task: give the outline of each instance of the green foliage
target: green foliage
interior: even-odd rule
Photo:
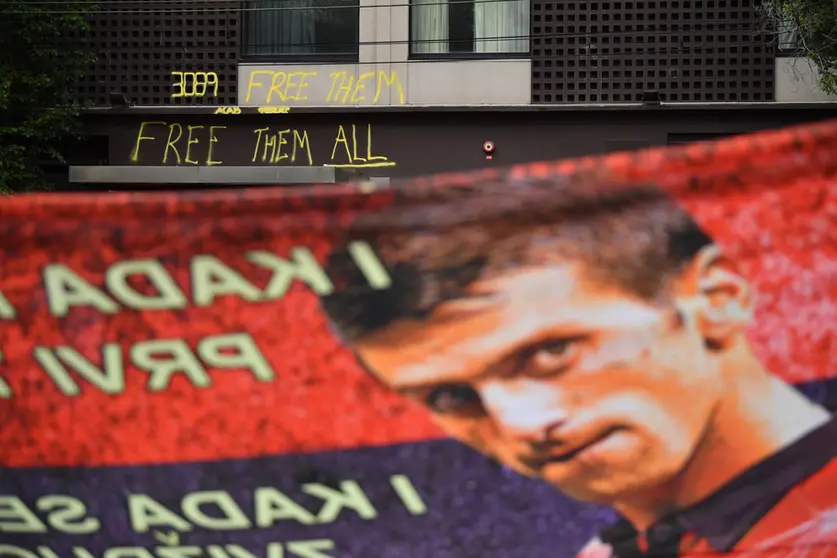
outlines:
[[[56,161],[64,162],[60,146],[82,135],[76,84],[95,62],[95,54],[84,50],[79,39],[88,27],[87,15],[97,7],[89,0],[61,2],[39,0],[0,0],[0,193],[49,188],[40,164]]]
[[[820,87],[827,92],[837,95],[837,3],[833,0],[764,0],[764,10],[770,24],[777,29],[793,32],[793,41],[799,56],[809,58],[820,72]]]

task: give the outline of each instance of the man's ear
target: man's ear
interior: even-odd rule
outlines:
[[[717,246],[709,245],[700,250],[694,257],[682,279],[680,286],[680,299],[690,299],[686,305],[708,346],[712,348],[723,348],[729,346],[744,330],[752,319],[755,302],[752,288],[748,281],[741,275],[735,262],[723,255]]]

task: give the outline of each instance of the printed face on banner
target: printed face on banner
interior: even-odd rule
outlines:
[[[344,278],[342,291],[324,301],[324,308],[362,363],[382,383],[425,407],[446,433],[526,476],[539,477],[576,500],[611,505],[636,529],[645,530],[671,514],[722,496],[740,474],[758,475],[757,464],[770,471],[767,459],[785,460],[790,447],[829,421],[829,413],[774,377],[753,352],[745,334],[753,316],[756,294],[734,258],[726,256],[683,208],[656,186],[637,186],[623,194],[597,192],[604,182],[521,181],[511,185],[502,183],[473,195],[470,209],[483,218],[481,222],[439,205],[394,211],[388,234],[365,233],[362,218],[355,226],[371,240],[394,280],[389,292],[375,294],[341,270],[340,257],[331,258],[336,275]],[[516,189],[510,212],[501,207],[507,188]],[[785,409],[793,419],[778,417],[775,408]],[[720,504],[713,514],[727,513]]]
[[[578,499],[609,502],[623,495],[669,482],[692,456],[715,409],[724,383],[720,367],[739,350],[750,298],[744,280],[728,271],[720,282],[718,270],[702,256],[675,283],[676,292],[662,304],[653,303],[586,275],[582,264],[560,262],[526,267],[473,283],[464,297],[442,304],[424,321],[404,321],[365,339],[357,346],[360,357],[384,382],[427,407],[447,433],[525,474],[540,476]],[[723,333],[711,332],[704,311],[716,307],[714,328]],[[700,288],[710,283],[713,293]]]

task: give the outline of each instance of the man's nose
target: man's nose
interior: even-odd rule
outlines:
[[[485,409],[497,422],[499,426],[514,436],[534,443],[547,441],[552,431],[561,426],[567,419],[567,412],[561,401],[561,396],[554,386],[549,386],[537,381],[516,381],[510,384],[501,381],[485,383],[479,390]]]

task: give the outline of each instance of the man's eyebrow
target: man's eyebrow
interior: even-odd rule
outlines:
[[[466,319],[487,309],[496,304],[503,297],[494,293],[475,293],[473,294],[464,294],[448,301],[439,306],[436,313],[435,320],[441,323],[448,323]]]
[[[378,385],[390,391],[402,392],[419,391],[417,390],[431,389],[438,386],[464,382],[440,381],[422,381],[387,384],[363,358],[357,350],[353,350],[353,354],[356,360],[367,374],[372,377],[373,381]]]
[[[484,365],[480,365],[481,370],[475,371],[471,371],[465,378],[451,375],[421,379],[406,380],[392,383],[389,388],[399,392],[408,392],[432,389],[438,387],[450,385],[460,385],[469,384],[490,375],[492,371],[519,352],[515,347],[511,347],[499,355],[495,356],[490,362]]]
[[[471,374],[465,379],[460,379],[448,377],[426,381],[405,382],[401,384],[393,384],[390,388],[399,391],[407,391],[423,389],[446,385],[467,384],[491,375],[499,368],[511,360],[536,350],[538,346],[548,342],[566,342],[570,343],[590,339],[590,332],[573,332],[559,333],[552,331],[548,331],[510,347],[498,354],[493,356],[491,360],[481,366],[481,370]],[[515,372],[517,367],[508,371]]]

